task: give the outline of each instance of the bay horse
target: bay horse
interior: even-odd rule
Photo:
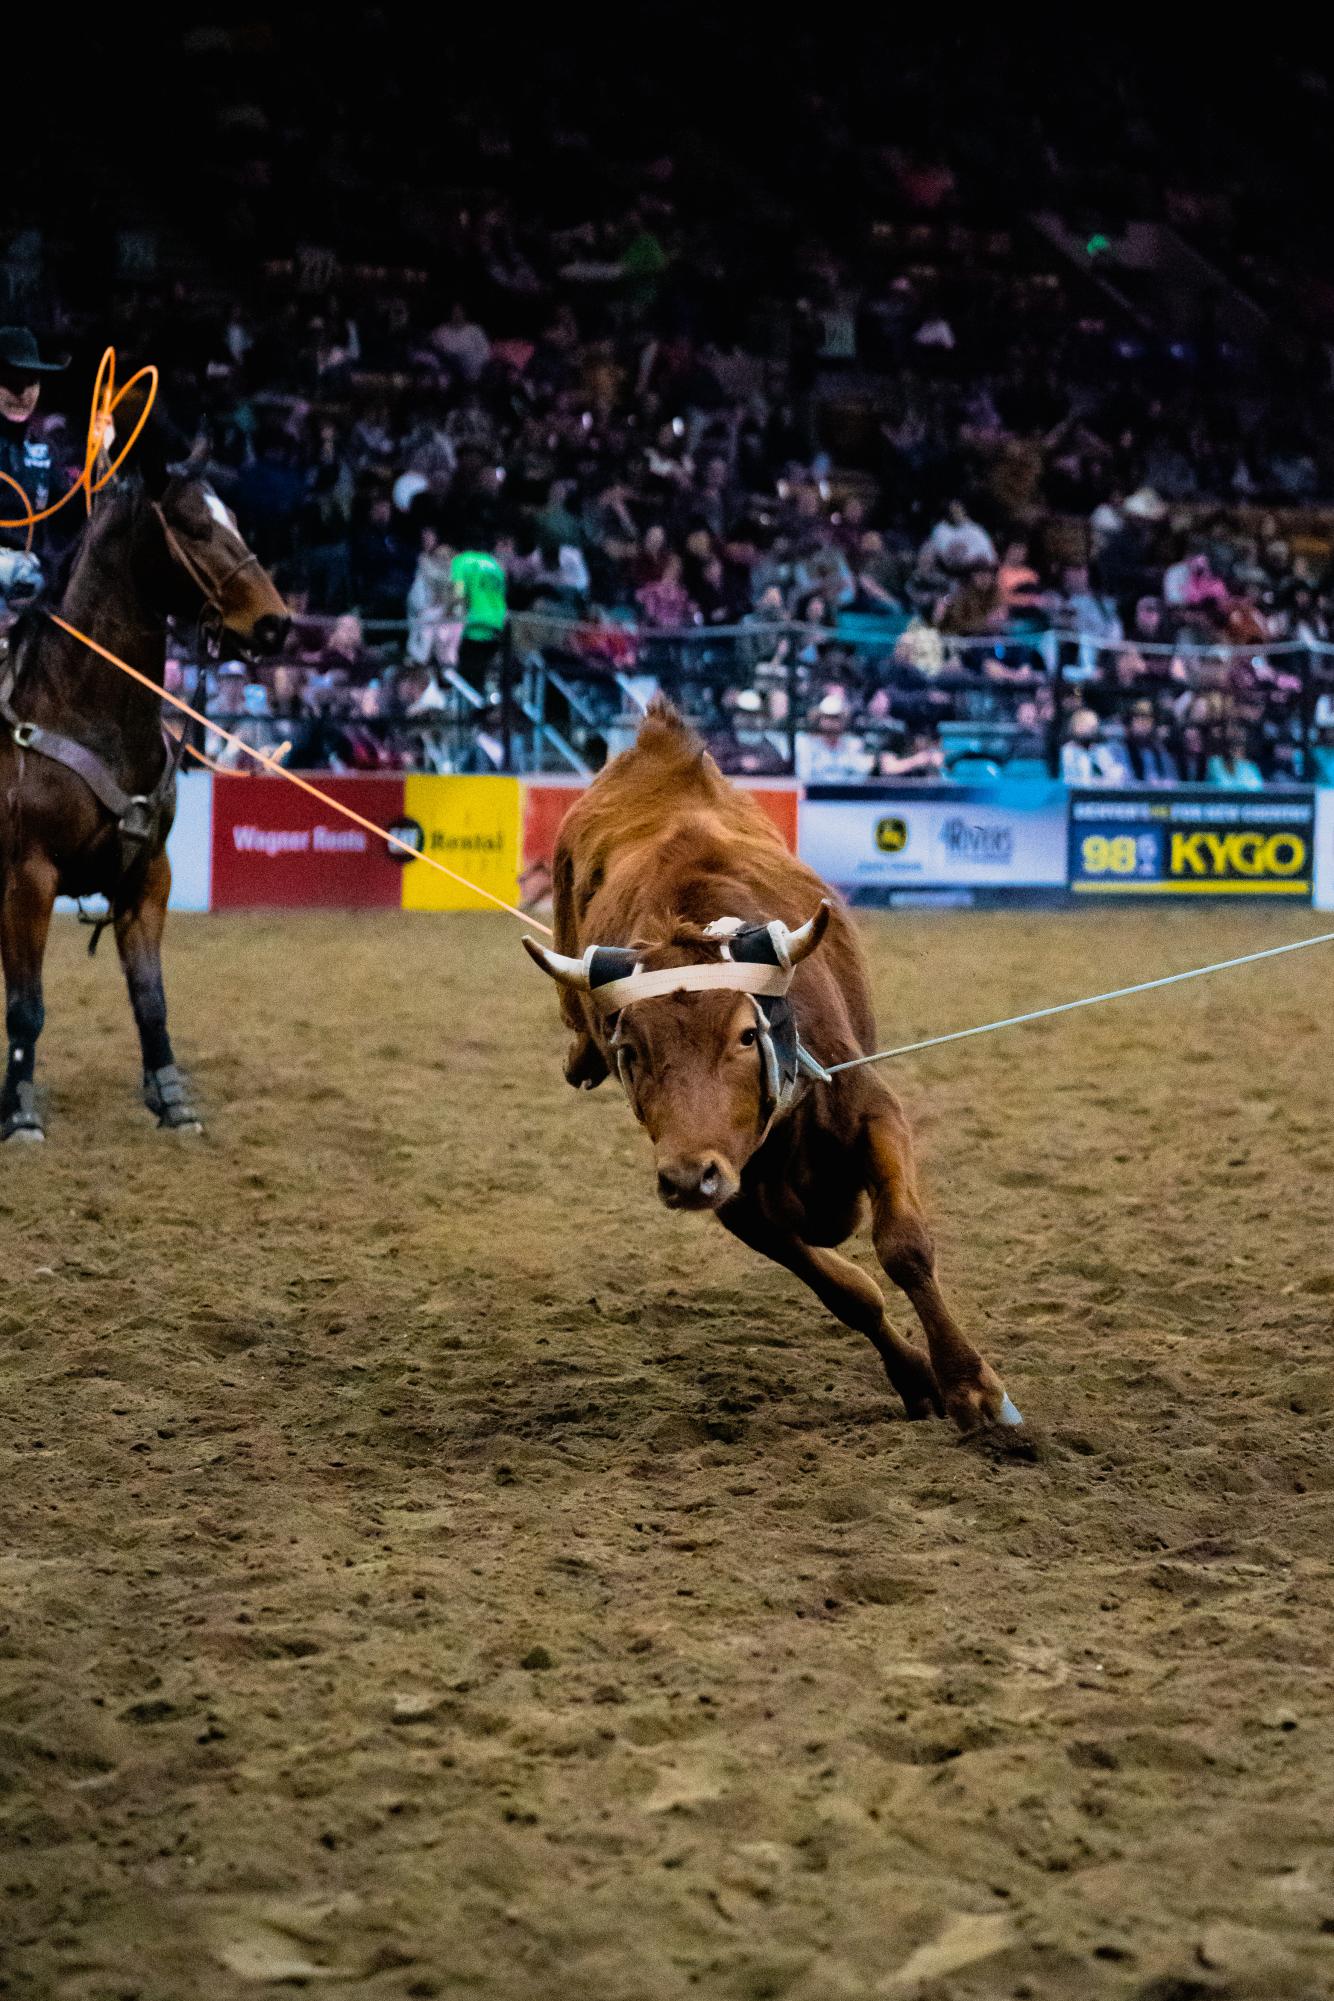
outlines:
[[[0,1098],[0,1141],[41,1140],[45,1134],[34,1091],[35,1052],[44,1023],[42,967],[55,896],[105,895],[141,1044],[144,1102],[163,1128],[198,1130],[200,1123],[168,1036],[160,951],[171,878],[165,846],[175,813],[175,781],[182,747],[165,736],[160,698],[56,626],[40,600],[20,618],[0,680],[0,948],[6,991],[7,1066]],[[286,605],[222,501],[204,480],[147,449],[136,454],[136,472],[108,487],[72,548],[48,602],[71,624],[161,686],[165,667],[168,620],[194,621],[228,635],[238,650],[270,655],[280,650],[291,627]]]

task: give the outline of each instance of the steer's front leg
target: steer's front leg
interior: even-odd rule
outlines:
[[[877,1109],[867,1125],[867,1184],[873,1207],[873,1232],[877,1257],[890,1279],[906,1294],[923,1327],[945,1411],[964,1434],[994,1425],[1017,1426],[1023,1421],[996,1374],[963,1333],[945,1301],[935,1275],[933,1245],[917,1193],[911,1138],[906,1120],[895,1100],[887,1098],[883,1111]]]
[[[809,1246],[766,1217],[755,1203],[743,1195],[718,1210],[718,1217],[728,1230],[751,1248],[786,1268],[810,1287],[820,1301],[846,1325],[866,1336],[878,1351],[891,1385],[903,1399],[908,1418],[919,1419],[942,1414],[941,1400],[927,1357],[890,1327],[879,1287],[858,1267],[832,1250]]]

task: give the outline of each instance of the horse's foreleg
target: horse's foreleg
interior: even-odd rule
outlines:
[[[42,855],[18,862],[7,871],[0,903],[0,950],[5,978],[8,1060],[0,1106],[0,1140],[40,1140],[45,1136],[36,1108],[33,1082],[36,1045],[44,1024],[42,967],[57,884],[57,868]]]
[[[191,1102],[188,1085],[176,1064],[167,1028],[167,1010],[162,977],[160,949],[171,882],[170,864],[163,849],[148,864],[137,901],[116,913],[115,934],[142,1049],[145,1103],[162,1128],[200,1130],[200,1120]]]

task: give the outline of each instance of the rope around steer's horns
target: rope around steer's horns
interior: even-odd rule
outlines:
[[[650,948],[589,946],[580,959],[560,954],[525,936],[523,944],[536,964],[561,984],[588,993],[601,1012],[611,1013],[633,1003],[682,991],[727,990],[774,998],[786,995],[796,967],[817,948],[828,925],[832,906],[825,898],[814,916],[794,931],[778,919],[766,925],[750,925],[735,917],[718,918],[704,928],[702,938],[719,945],[720,959],[676,968],[643,969],[643,956]]]

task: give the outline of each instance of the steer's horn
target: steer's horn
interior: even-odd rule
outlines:
[[[832,906],[828,899],[823,899],[817,911],[811,919],[790,934],[786,942],[789,964],[794,967],[816,950],[823,938],[832,914]]]
[[[583,959],[569,957],[550,950],[530,936],[524,936],[522,943],[531,958],[544,972],[564,986],[587,991],[590,985],[589,973]]]

